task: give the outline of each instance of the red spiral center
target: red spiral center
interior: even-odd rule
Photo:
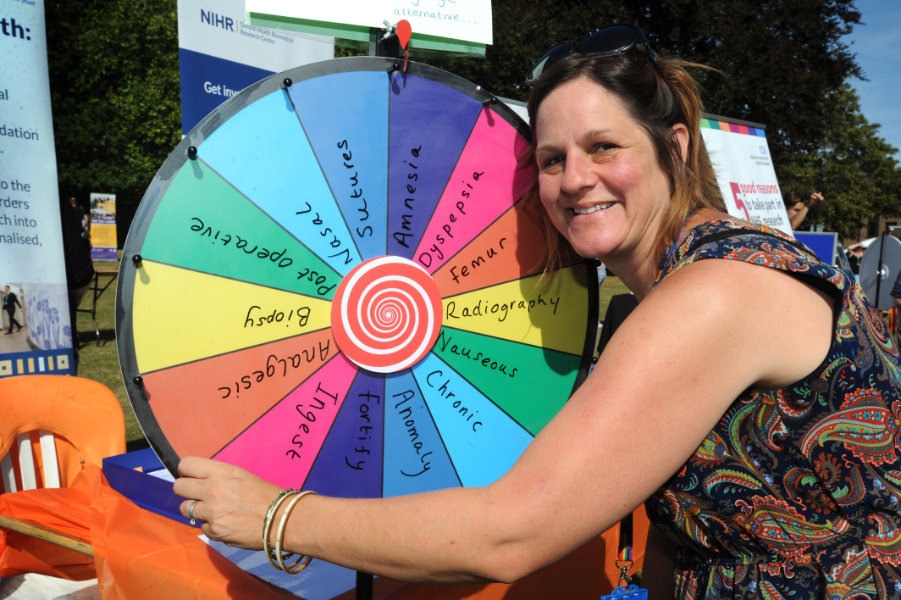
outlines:
[[[394,256],[383,256],[362,262],[343,278],[337,289],[331,308],[331,324],[338,347],[351,361],[368,370],[383,373],[395,372],[411,367],[424,357],[431,349],[438,337],[442,321],[442,303],[437,285],[427,272],[410,260]]]

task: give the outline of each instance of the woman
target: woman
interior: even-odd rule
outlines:
[[[639,28],[616,25],[551,50],[538,64],[530,101],[538,196],[561,249],[604,261],[641,301],[609,341],[593,373],[505,476],[490,486],[368,501],[305,496],[284,530],[286,548],[360,570],[408,580],[451,581],[514,580],[557,560],[616,523],[646,499],[649,512],[680,546],[673,581],[677,598],[853,596],[857,594],[897,595],[901,466],[895,435],[901,415],[898,356],[883,322],[842,272],[824,265],[779,234],[725,216],[699,130],[701,106],[696,86],[679,60],[656,58]],[[174,490],[186,499],[181,512],[203,520],[205,534],[245,548],[261,548],[264,519],[279,489],[236,468],[204,459],[184,458]],[[269,523],[280,522],[281,506]]]

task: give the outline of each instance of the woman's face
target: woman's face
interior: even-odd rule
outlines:
[[[643,127],[631,117],[618,97],[593,81],[581,77],[562,84],[547,95],[538,109],[535,128],[539,191],[542,202],[555,226],[581,256],[595,258],[627,257],[626,253],[644,252],[655,261],[660,257],[651,256],[670,195],[667,177],[659,167],[651,140]],[[679,124],[673,130],[684,147],[688,132]]]

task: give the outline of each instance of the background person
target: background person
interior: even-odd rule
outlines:
[[[77,309],[90,286],[95,274],[91,257],[88,218],[73,196],[68,203],[61,203],[61,213],[62,235],[68,295],[70,321],[74,366],[74,373],[77,374],[79,362],[79,345],[77,327]]]
[[[89,241],[90,233],[90,220],[89,213],[87,212],[80,206],[75,197],[70,197],[69,201],[72,212],[79,227],[79,236]]]
[[[865,253],[866,249],[861,243],[857,243],[850,246],[847,250],[848,259],[852,269],[852,271],[855,275],[859,274],[860,264]]]
[[[592,373],[504,476],[491,485],[380,499],[345,499],[307,495],[292,512],[272,502],[281,489],[231,465],[194,456],[182,459],[174,489],[183,498],[181,513],[200,520],[205,534],[245,548],[263,548],[265,523],[286,524],[283,547],[364,572],[410,580],[449,581],[514,580],[560,559],[616,523],[644,501],[651,517],[678,547],[672,568],[661,564],[667,594],[680,598],[831,597],[839,588],[844,597],[890,597],[899,578],[895,550],[879,540],[900,538],[897,473],[901,466],[895,435],[901,368],[883,322],[843,271],[824,264],[782,233],[726,216],[700,132],[701,101],[687,62],[655,56],[639,28],[617,25],[553,49],[536,64],[529,104],[537,178],[529,200],[542,204],[546,223],[560,244],[551,247],[550,263],[569,252],[601,260],[626,283],[639,302],[609,340]],[[649,544],[671,558],[655,534]]]
[[[16,307],[21,308],[21,305],[15,293],[11,291],[10,285],[4,285],[3,308],[7,313],[9,326],[6,335],[12,334],[14,326],[17,327],[17,331],[21,330],[24,327],[15,319]]]
[[[785,208],[788,215],[792,230],[798,230],[810,212],[816,205],[824,200],[823,195],[819,192],[812,193],[809,197],[805,197],[799,192],[793,190],[783,197]]]

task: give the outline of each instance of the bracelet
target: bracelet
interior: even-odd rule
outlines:
[[[299,490],[289,488],[280,491],[270,505],[265,516],[264,520],[262,536],[263,546],[263,550],[265,551],[270,562],[274,567],[278,568],[273,558],[273,552],[269,543],[271,524],[272,519],[281,503],[292,493],[299,493]]]
[[[286,507],[279,523],[277,531],[275,552],[279,569],[289,574],[297,574],[309,565],[313,556],[298,555],[297,559],[289,565],[285,565],[285,559],[290,558],[295,553],[283,551],[283,537],[286,527],[288,519],[294,507],[301,498],[309,494],[316,494],[312,490],[297,492]]]

